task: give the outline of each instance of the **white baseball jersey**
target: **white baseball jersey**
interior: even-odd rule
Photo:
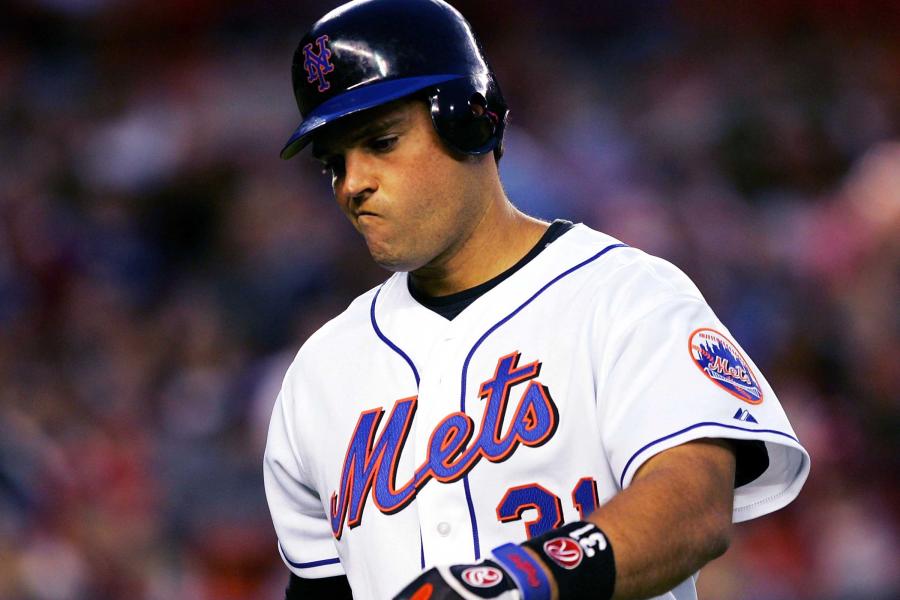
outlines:
[[[674,266],[578,224],[450,321],[414,301],[407,288],[407,273],[398,273],[359,298],[305,342],[288,371],[272,416],[265,459],[265,487],[284,562],[300,577],[313,578],[347,574],[356,599],[388,600],[427,566],[477,560],[502,543],[520,541],[590,514],[598,505],[628,486],[639,467],[656,453],[697,438],[747,439],[764,441],[770,462],[760,477],[734,491],[734,522],[755,518],[786,505],[799,493],[810,464],[769,384],[710,309],[693,283]],[[692,577],[660,598],[683,600],[697,597]]]

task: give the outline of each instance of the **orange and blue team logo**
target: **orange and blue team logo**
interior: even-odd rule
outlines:
[[[694,331],[689,338],[689,350],[696,365],[712,381],[736,397],[751,404],[760,404],[764,398],[757,379],[750,367],[749,362],[726,336],[712,329],[702,328]]]
[[[336,539],[341,539],[345,523],[352,529],[361,524],[364,508],[370,495],[382,514],[394,514],[407,506],[423,486],[433,479],[443,483],[450,483],[463,478],[483,457],[494,464],[506,460],[520,447],[539,447],[552,438],[557,428],[560,414],[547,389],[538,379],[542,363],[538,361],[519,365],[520,353],[514,352],[498,359],[494,376],[481,384],[478,396],[485,401],[480,424],[464,412],[453,412],[437,424],[430,437],[424,461],[406,482],[397,482],[397,469],[413,420],[418,400],[416,396],[396,401],[386,422],[377,433],[385,413],[384,408],[375,408],[361,413],[345,454],[339,488],[331,495],[330,510],[332,530]],[[514,404],[513,387],[520,394],[506,430],[503,426],[508,408]]]
[[[325,34],[316,39],[317,52],[313,50],[313,43],[309,43],[304,46],[304,67],[307,73],[309,84],[318,81],[318,92],[324,92],[330,89],[330,83],[326,80],[325,75],[332,72],[335,68],[330,59],[332,55],[331,51],[328,47],[329,37]]]

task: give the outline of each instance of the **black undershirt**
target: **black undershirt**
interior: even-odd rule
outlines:
[[[353,600],[352,591],[350,587],[348,578],[344,575],[315,579],[300,578],[291,571],[288,586],[285,591],[285,600],[312,600],[324,598],[331,600]]]
[[[471,288],[445,296],[430,296],[415,288],[411,277],[407,279],[409,292],[417,302],[447,319],[452,320],[477,299],[507,279],[527,264],[542,252],[546,247],[573,227],[574,223],[564,220],[558,219],[551,224],[534,247],[521,259],[511,267],[488,281]]]

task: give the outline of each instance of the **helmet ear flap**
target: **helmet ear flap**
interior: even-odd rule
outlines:
[[[464,154],[473,155],[481,155],[492,151],[499,146],[502,136],[506,110],[505,106],[501,108],[502,117],[490,107],[487,98],[478,88],[475,81],[468,79],[460,79],[444,83],[434,88],[429,94],[432,121],[437,132],[445,143],[452,149]]]

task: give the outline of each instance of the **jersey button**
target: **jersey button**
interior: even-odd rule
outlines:
[[[451,530],[451,525],[446,522],[440,522],[437,526],[437,531],[440,536],[446,537],[450,534]]]

